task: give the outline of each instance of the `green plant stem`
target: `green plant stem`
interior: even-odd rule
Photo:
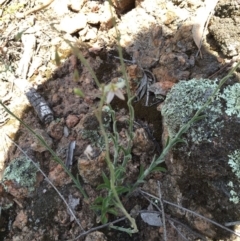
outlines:
[[[196,122],[201,119],[205,117],[204,116],[200,116],[204,109],[211,104],[216,94],[220,89],[226,81],[240,65],[240,61],[224,78],[222,78],[219,84],[215,90],[205,103],[195,114],[185,125],[183,125],[175,136],[167,141],[166,145],[163,150],[160,156],[156,159],[154,157],[150,165],[142,174],[138,179],[134,185],[131,191],[135,189],[139,184],[143,183],[144,179],[153,171],[155,167],[165,161],[165,158],[173,146],[175,146],[177,143],[184,142],[181,138],[182,134],[187,132],[188,130],[194,122]]]
[[[106,152],[106,156],[105,158],[109,169],[110,175],[110,187],[113,195],[115,199],[115,206],[119,208],[130,222],[132,227],[132,230],[128,229],[127,233],[134,233],[138,232],[137,226],[134,218],[131,217],[124,207],[120,199],[116,189],[115,182],[116,184],[115,168],[113,164],[110,159],[110,155],[109,142],[107,134],[105,129],[103,125],[102,118],[102,109],[104,104],[105,96],[102,96],[100,103],[99,108],[96,114],[96,116],[99,122],[101,132],[104,137],[105,143]],[[116,149],[117,147],[116,145],[119,143],[115,143],[115,147]]]
[[[83,188],[79,182],[72,174],[65,165],[64,163],[56,154],[47,144],[43,138],[32,130],[26,123],[19,118],[12,112],[0,101],[0,105],[12,116],[20,122],[30,133],[36,137],[41,144],[42,145],[49,151],[54,158],[56,162],[60,164],[63,168],[65,172],[69,175],[76,186],[80,191],[86,200],[88,197]]]
[[[112,7],[113,5],[111,0],[108,0],[110,8],[111,16],[113,20],[113,25],[115,29],[117,42],[117,46],[120,62],[121,66],[121,70],[124,80],[125,78],[127,93],[127,99],[128,99],[127,103],[129,111],[129,125],[128,132],[130,136],[130,141],[132,140],[133,136],[133,132],[134,114],[134,109],[132,105],[132,101],[134,97],[135,96],[132,96],[130,88],[129,81],[127,74],[127,73],[124,62],[123,53],[122,48],[120,44],[120,34],[118,30],[117,31],[117,26],[115,21],[114,16],[112,9]]]

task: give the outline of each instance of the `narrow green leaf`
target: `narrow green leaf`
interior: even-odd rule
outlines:
[[[57,66],[60,66],[61,63],[59,54],[57,49],[55,49],[55,62]]]
[[[91,205],[90,209],[91,208],[93,210],[97,211],[101,211],[102,207],[101,205]]]
[[[187,144],[187,141],[183,139],[179,138],[177,138],[174,143],[177,144],[178,143],[182,143]]]
[[[200,120],[205,118],[207,116],[205,115],[200,115],[202,116],[197,116],[192,119],[193,122],[196,122]]]
[[[104,198],[100,196],[98,197],[94,200],[94,203],[102,203]]]
[[[119,187],[116,187],[117,192],[119,195],[125,193],[129,191],[129,188],[127,187],[121,186],[117,186]]]
[[[166,169],[162,167],[156,167],[151,170],[154,171],[166,172]]]
[[[74,93],[79,96],[83,98],[85,97],[84,93],[78,88],[74,88]]]
[[[105,184],[99,184],[96,189],[98,190],[105,189],[109,189],[109,185]]]
[[[166,142],[165,147],[168,146],[170,139],[170,137],[168,135]]]
[[[141,177],[144,171],[143,165],[140,165],[139,176],[140,177]]]
[[[105,213],[101,215],[101,222],[102,224],[106,224],[108,221],[107,215]]]
[[[73,79],[75,82],[79,81],[80,78],[79,73],[77,69],[74,69],[73,75]]]
[[[116,216],[118,215],[118,213],[115,209],[111,208],[107,210],[107,212],[112,214]]]
[[[109,197],[105,197],[107,198],[104,198],[102,204],[103,210],[107,210],[107,209],[109,206]]]
[[[19,41],[21,38],[23,34],[27,29],[24,30],[19,32],[14,36],[14,40],[17,41]]]
[[[105,184],[110,188],[110,181],[104,172],[103,171],[102,175],[104,183]]]

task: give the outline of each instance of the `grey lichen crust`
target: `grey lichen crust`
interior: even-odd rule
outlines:
[[[27,188],[30,192],[34,191],[34,186],[36,182],[36,174],[38,170],[36,166],[32,163],[32,161],[24,156],[23,156],[13,160],[10,164],[5,170],[3,176],[3,177],[2,181],[4,185],[4,181],[10,180],[17,183],[19,186]]]
[[[227,157],[229,157],[228,163],[231,168],[232,168],[232,172],[236,175],[237,179],[239,180],[238,183],[234,182],[234,185],[232,181],[231,180],[228,184],[228,186],[231,187],[230,195],[230,199],[228,199],[236,204],[239,203],[239,192],[240,191],[235,189],[238,188],[239,190],[240,179],[240,149],[239,149],[237,150],[236,150],[231,154]]]
[[[221,96],[226,102],[226,107],[227,107],[225,111],[227,115],[231,116],[233,115],[237,115],[235,116],[240,117],[240,84],[238,83],[237,83],[233,85],[225,88],[223,94],[221,94]]]
[[[198,109],[202,107],[206,102],[213,92],[217,87],[216,81],[205,79],[191,79],[193,80],[186,81],[184,80],[175,85],[168,94],[165,101],[164,105],[162,109],[162,114],[164,118],[165,123],[167,126],[170,137],[175,136],[179,129],[191,119]],[[198,143],[202,141],[210,141],[211,138],[217,136],[219,132],[218,131],[222,128],[223,124],[219,119],[221,112],[221,103],[218,94],[214,99],[213,103],[205,109],[206,110],[202,113],[205,117],[201,120],[195,123],[190,129],[187,134],[187,138],[193,142]]]

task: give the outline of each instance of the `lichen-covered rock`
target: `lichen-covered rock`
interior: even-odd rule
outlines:
[[[165,192],[164,195],[166,199],[191,210],[197,212],[222,224],[231,220],[239,220],[240,216],[240,205],[238,201],[240,197],[239,179],[240,161],[239,149],[240,143],[240,121],[239,108],[240,84],[234,84],[234,85],[223,88],[214,99],[211,105],[206,108],[203,112],[204,118],[199,121],[194,123],[187,132],[183,134],[182,138],[186,140],[187,144],[177,144],[165,159],[169,174],[166,178],[163,184]],[[204,104],[211,95],[217,86],[217,82],[209,80],[195,80],[181,81],[173,87],[168,94],[162,109],[162,114],[164,118],[164,131],[163,142],[166,142],[166,136],[173,137],[183,125],[189,121],[200,107]],[[192,227],[207,236],[216,239],[226,239],[226,234],[222,229],[218,229],[193,215],[189,215],[184,212],[168,207],[174,215],[178,215],[187,220]]]
[[[216,6],[215,11],[215,16],[211,19],[211,23],[209,25],[209,32],[213,37],[217,43],[224,55],[229,56],[227,57],[232,57],[237,55],[240,54],[240,33],[237,29],[240,23],[240,20],[239,1],[234,2],[230,0],[220,0]]]
[[[35,189],[37,173],[38,169],[37,168],[32,162],[31,160],[24,156],[23,156],[13,160],[10,164],[5,170],[3,176],[2,182],[4,187],[6,191],[12,195],[17,198],[22,198],[27,197],[32,194],[32,193]]]
[[[235,16],[235,18],[224,18],[214,17],[214,21],[212,23],[209,28],[210,32],[220,47],[223,54],[229,57],[237,56],[240,52],[240,35],[238,31],[236,31],[237,26],[239,26],[240,22],[240,18]]]
[[[181,81],[172,88],[165,101],[164,105],[162,109],[162,114],[168,130],[170,137],[175,136],[179,129],[191,119],[198,109],[202,107],[217,87],[217,83],[210,80],[204,79],[196,80],[198,79],[193,79],[189,81]],[[221,105],[218,94],[212,104],[205,109],[203,113],[202,113],[205,117],[191,127],[187,134],[187,138],[194,142],[199,142],[207,140],[218,135],[220,130],[223,126],[223,121],[219,118],[221,113]]]
[[[240,117],[240,84],[238,83],[237,83],[233,85],[225,88],[223,93],[221,96],[226,102],[226,109],[225,111],[227,115],[231,116],[235,115],[238,117]]]

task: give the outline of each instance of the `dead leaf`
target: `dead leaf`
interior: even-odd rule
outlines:
[[[219,0],[206,0],[205,5],[197,10],[193,25],[192,31],[192,35],[195,43],[200,51],[203,37],[204,37],[204,31],[208,24],[209,19],[212,14],[215,7],[218,1]]]
[[[149,212],[145,211],[147,212],[141,212],[141,217],[143,221],[151,226],[158,226],[156,227],[162,226],[162,222],[160,217],[160,213],[155,213]]]

